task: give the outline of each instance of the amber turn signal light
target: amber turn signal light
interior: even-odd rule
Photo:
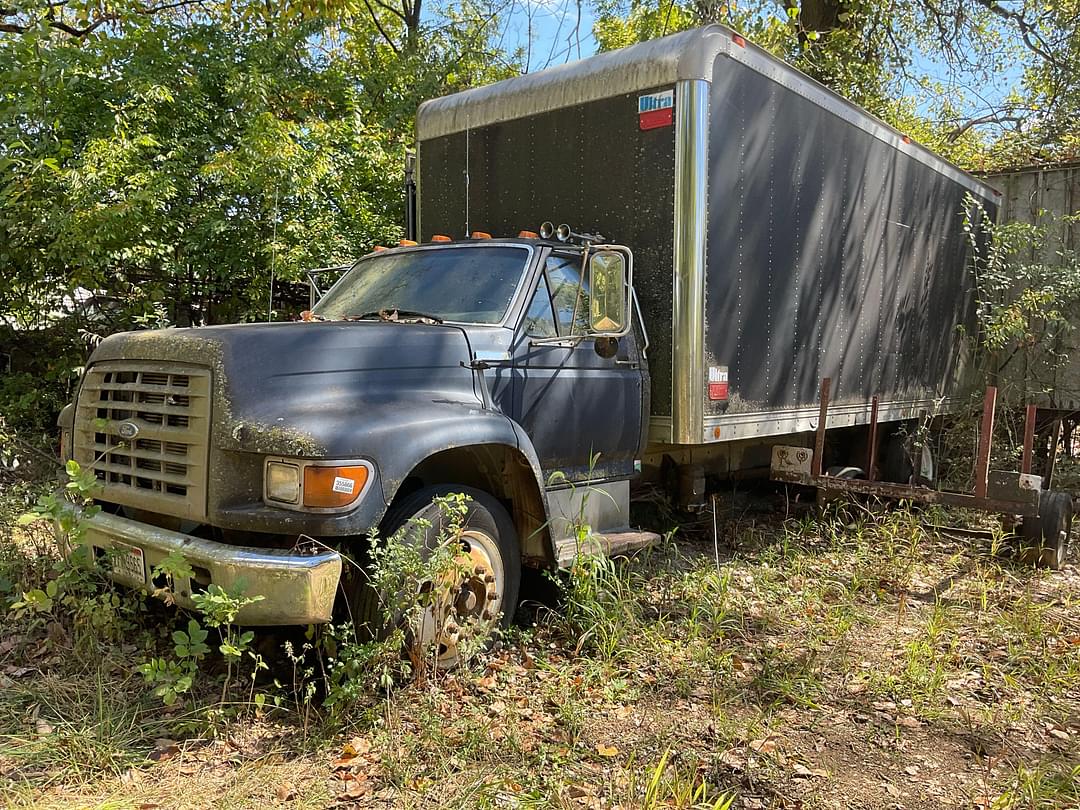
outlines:
[[[452,241],[450,236],[440,234],[436,234],[431,237],[431,242],[448,242]]]
[[[486,232],[480,231],[474,231],[471,235],[473,239],[490,239],[492,238],[491,234]]]
[[[416,241],[408,239],[401,239],[398,244],[401,246],[415,246],[418,244]]]
[[[303,505],[307,507],[322,508],[339,508],[349,505],[359,497],[368,479],[368,468],[362,465],[350,466],[322,466],[309,465],[304,468]]]
[[[535,232],[527,230],[521,230],[518,234],[518,238],[539,238],[539,235]]]

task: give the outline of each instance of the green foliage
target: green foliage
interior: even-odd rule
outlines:
[[[639,583],[624,564],[603,554],[585,517],[588,502],[593,496],[611,497],[601,490],[595,490],[587,485],[570,484],[574,487],[584,487],[579,509],[571,527],[575,540],[575,559],[567,575],[550,574],[563,593],[558,625],[562,633],[574,639],[577,651],[587,650],[596,651],[607,660],[619,654],[625,638],[640,621],[640,608],[634,590]],[[566,481],[562,473],[554,473],[548,484]],[[600,458],[598,453],[590,457],[590,473]]]
[[[85,530],[85,519],[100,509],[91,501],[99,486],[93,471],[85,469],[73,460],[65,464],[63,488],[40,494],[31,510],[20,515],[14,523],[30,536],[46,534],[53,548],[41,547],[38,552],[53,563],[39,571],[40,580],[29,587],[14,590],[6,605],[7,615],[14,621],[25,621],[30,629],[51,628],[54,633],[73,634],[76,647],[89,650],[102,639],[118,640],[126,635],[137,608],[137,600],[106,585],[96,560],[90,559],[81,543]],[[0,607],[4,607],[4,599],[0,598]]]
[[[1080,94],[1072,73],[1080,55],[1080,17],[1076,0],[1061,3],[1033,2],[1016,9],[996,2],[933,3],[922,0],[832,2],[824,0],[784,3],[714,3],[656,0],[596,0],[597,19],[593,31],[602,51],[713,22],[725,23],[762,47],[921,142],[968,169],[977,170],[1075,159],[1080,152]],[[996,86],[992,96],[972,88],[972,83],[989,82]]]
[[[164,705],[170,706],[176,703],[180,695],[189,691],[194,683],[195,667],[182,664],[176,661],[171,661],[164,658],[155,658],[140,666],[139,671],[153,687],[153,694],[161,699]]]
[[[157,657],[141,665],[139,671],[153,688],[153,694],[167,706],[173,705],[181,695],[190,691],[195,682],[201,662],[210,651],[210,647],[205,643],[209,634],[194,618],[188,621],[187,631],[177,630],[172,633],[173,649],[175,660]]]
[[[441,519],[439,532],[431,535],[431,521],[415,517],[389,537],[370,537],[369,564],[365,567],[369,585],[379,597],[382,625],[371,640],[360,640],[350,624],[324,628],[316,651],[325,656],[326,704],[334,717],[373,693],[386,692],[411,676],[418,683],[439,667],[440,644],[446,632],[454,633],[459,664],[467,662],[490,638],[499,620],[468,619],[457,614],[454,603],[463,577],[471,573],[460,550],[463,525],[471,499],[465,494],[452,494],[434,499]]]
[[[1036,225],[1020,222],[994,224],[969,197],[964,225],[973,252],[978,296],[979,342],[986,355],[987,372],[997,385],[1003,386],[1005,395],[1022,405],[1033,393],[1053,393],[1060,389],[1057,374],[1069,359],[1069,338],[1074,332],[1075,313],[1080,309],[1080,257],[1070,250],[1063,250],[1049,263],[1041,258],[1048,229],[1062,224],[1051,217],[1047,224]]]
[[[307,48],[308,38],[319,33],[319,25],[299,25],[268,39],[241,26],[143,21],[128,26],[123,37],[31,49],[27,41],[0,40],[0,75],[11,77],[0,97],[0,142],[7,143],[5,166],[0,171],[0,263],[7,284],[0,288],[0,311],[59,306],[59,297],[79,287],[106,294],[109,309],[91,325],[99,329],[135,326],[149,315],[180,324],[265,318],[271,270],[281,279],[298,280],[303,269],[346,259],[397,232],[397,189],[384,181],[400,172],[403,138],[367,119],[342,64],[319,65]]]

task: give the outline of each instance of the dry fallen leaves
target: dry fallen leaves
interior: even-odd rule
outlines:
[[[751,740],[748,745],[751,750],[763,754],[771,753],[777,750],[778,746],[778,739],[771,735],[763,739]]]
[[[601,743],[596,746],[597,751],[601,756],[608,757],[618,756],[619,750],[616,746],[609,746]]]
[[[1070,739],[1070,735],[1067,729],[1060,725],[1053,723],[1046,723],[1046,730],[1048,734],[1057,739],[1068,741]]]
[[[800,763],[795,762],[792,768],[794,777],[799,778],[809,778],[813,777],[824,778],[828,778],[829,774],[827,770],[820,768],[810,768]]]
[[[276,791],[276,797],[279,802],[285,802],[290,801],[296,798],[296,790],[294,785],[290,782],[286,782],[280,785],[279,785]]]

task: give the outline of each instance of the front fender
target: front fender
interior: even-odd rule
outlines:
[[[326,407],[288,414],[284,423],[300,428],[324,449],[321,458],[368,459],[374,464],[377,478],[353,511],[335,515],[324,515],[250,504],[223,508],[214,521],[223,527],[330,536],[365,534],[376,528],[405,480],[428,459],[440,453],[466,447],[488,446],[513,448],[526,461],[536,487],[545,522],[548,512],[543,477],[535,450],[521,426],[503,414],[468,401],[398,399],[394,404],[358,406],[349,409]],[[255,453],[239,453],[255,460]],[[257,458],[261,470],[262,456]]]

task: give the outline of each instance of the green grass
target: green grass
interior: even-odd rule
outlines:
[[[1074,807],[1080,744],[1080,579],[1075,572],[1035,572],[929,527],[957,516],[833,504],[826,512],[724,529],[735,541],[716,562],[710,537],[683,536],[631,561],[586,561],[563,581],[564,604],[541,611],[535,624],[513,629],[494,650],[452,674],[381,693],[364,692],[333,718],[292,683],[292,664],[279,665],[257,686],[270,700],[260,709],[248,703],[244,683],[219,704],[220,671],[208,665],[202,685],[166,711],[137,672],[139,663],[169,648],[171,611],[127,602],[104,608],[92,595],[56,611],[51,622],[0,614],[16,663],[35,668],[0,687],[0,794],[9,806],[184,806],[263,807],[293,793],[290,806],[325,806],[350,784],[367,799],[398,806],[484,807],[574,807],[723,808],[727,800],[822,807],[839,798],[869,808],[895,805],[875,774],[900,774],[909,765],[945,778],[956,797],[984,797],[998,808]],[[39,540],[9,531],[0,538],[0,576],[39,584],[50,575]],[[354,736],[371,748],[363,767],[343,771],[334,764]],[[154,762],[163,738],[180,741],[180,754]]]

